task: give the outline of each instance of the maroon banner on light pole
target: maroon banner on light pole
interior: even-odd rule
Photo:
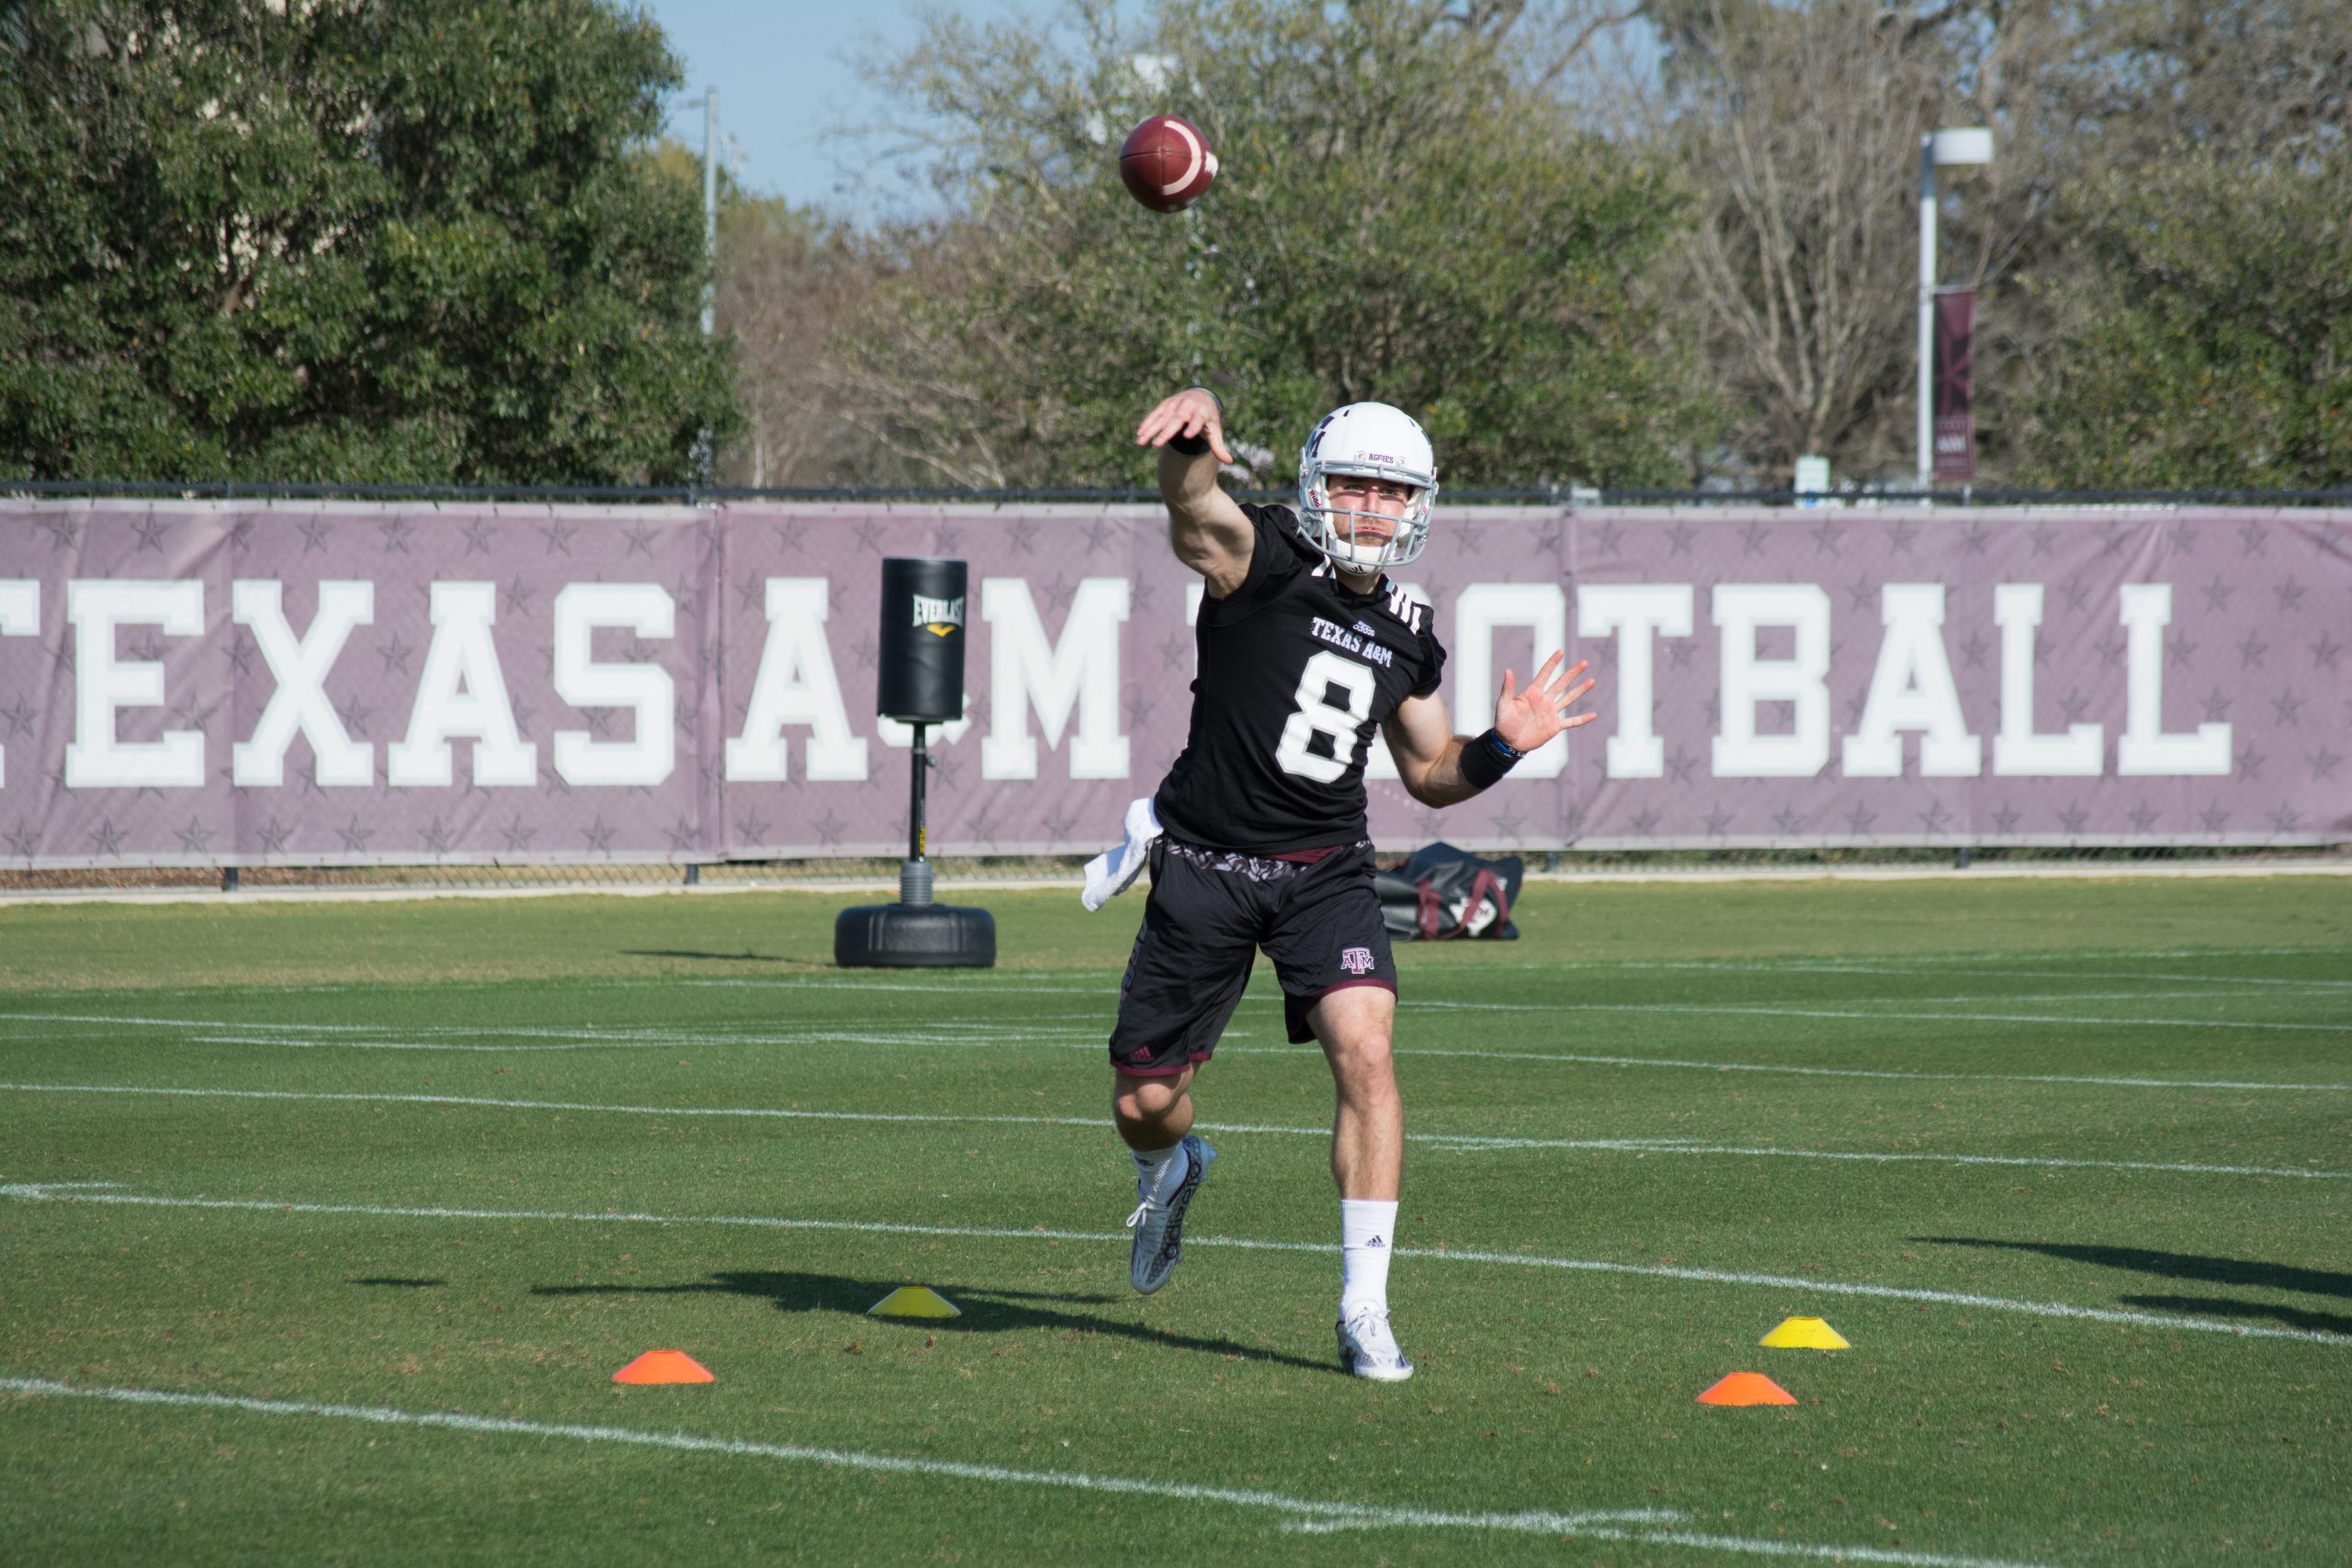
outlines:
[[[1974,476],[1973,400],[1973,341],[1974,290],[1970,288],[1938,288],[1935,297],[1932,373],[1933,474],[1937,479],[1972,480]]]

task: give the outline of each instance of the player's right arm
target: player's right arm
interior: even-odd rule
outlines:
[[[1159,448],[1159,482],[1170,517],[1170,545],[1180,561],[1204,576],[1210,596],[1221,599],[1240,587],[1248,576],[1255,544],[1255,530],[1247,516],[1216,482],[1220,464],[1233,461],[1223,437],[1221,409],[1206,389],[1190,387],[1162,400],[1139,423],[1136,444]]]

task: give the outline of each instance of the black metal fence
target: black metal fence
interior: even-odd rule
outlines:
[[[194,481],[37,480],[0,479],[0,496],[41,498],[226,500],[491,502],[618,504],[698,504],[744,501],[1000,505],[1015,503],[1132,504],[1157,501],[1158,491],[1145,488],[1035,487],[1009,489],[659,487],[578,485],[454,485],[292,484]],[[1447,504],[1635,506],[1792,505],[1892,506],[1929,503],[1939,506],[2249,506],[2283,508],[2352,506],[2352,487],[2297,490],[2219,489],[2171,490],[1973,488],[1840,490],[1808,493],[1784,489],[1616,489],[1548,485],[1524,488],[1446,488]],[[1286,487],[1237,492],[1242,500],[1282,501],[1293,494]]]

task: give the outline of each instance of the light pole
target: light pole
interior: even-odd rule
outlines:
[[[1932,483],[1932,360],[1937,232],[1937,168],[1989,164],[1993,155],[1992,132],[1986,128],[1944,129],[1920,136],[1919,233],[1920,241],[1917,300],[1917,486],[1924,493]]]
[[[705,222],[706,263],[710,271],[705,285],[700,320],[701,333],[707,338],[713,334],[715,326],[715,286],[717,198],[717,147],[716,87],[712,86],[706,89],[703,159],[703,200]]]

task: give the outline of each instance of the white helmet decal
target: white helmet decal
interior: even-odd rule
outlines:
[[[1396,407],[1377,402],[1356,402],[1334,410],[1318,422],[1301,452],[1299,477],[1299,524],[1308,542],[1340,567],[1366,570],[1405,565],[1417,558],[1425,546],[1438,486],[1431,446],[1419,423]],[[1382,545],[1358,544],[1351,537],[1358,517],[1373,515],[1330,505],[1326,479],[1335,474],[1385,479],[1412,487],[1415,492],[1401,517],[1392,519],[1396,531]],[[1345,518],[1350,536],[1343,536],[1337,523]]]

